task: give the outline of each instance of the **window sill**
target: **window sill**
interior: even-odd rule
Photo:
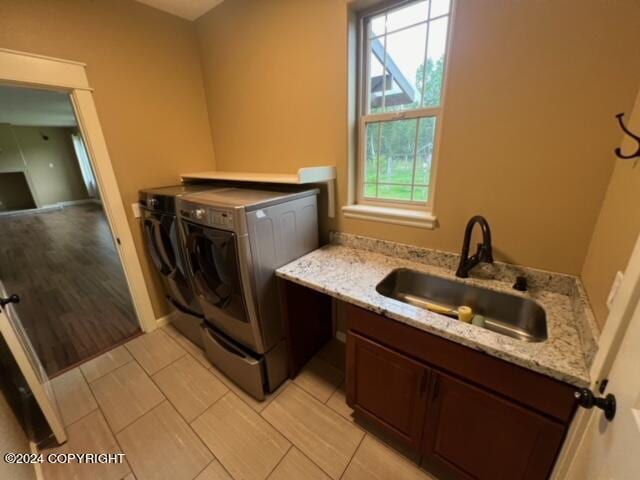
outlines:
[[[345,217],[349,218],[381,222],[414,227],[428,229],[435,229],[438,225],[436,218],[431,212],[397,208],[384,207],[369,205],[355,204],[342,207],[342,211]]]

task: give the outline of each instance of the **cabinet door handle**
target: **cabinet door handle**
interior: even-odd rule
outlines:
[[[423,372],[421,377],[420,386],[420,396],[424,396],[426,392],[427,384],[427,380],[428,376],[426,372]]]
[[[439,393],[439,389],[440,379],[436,376],[435,376],[432,387],[432,400],[436,400],[437,397]]]

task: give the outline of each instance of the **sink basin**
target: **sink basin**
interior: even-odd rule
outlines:
[[[466,284],[444,278],[406,269],[398,269],[393,271],[377,285],[376,290],[382,295],[419,307],[426,309],[425,301],[456,309],[460,306],[470,306],[475,313],[485,317],[484,328],[503,335],[529,342],[540,342],[548,339],[545,311],[540,305],[529,299]]]

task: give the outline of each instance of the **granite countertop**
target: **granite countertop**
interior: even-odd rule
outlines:
[[[277,270],[275,275],[339,299],[496,357],[579,387],[589,386],[589,366],[595,352],[597,329],[580,280],[576,277],[497,263],[478,267],[472,278],[460,279],[453,277],[458,255],[345,234],[332,234],[332,242]],[[377,293],[375,286],[396,268],[406,268],[456,280],[494,290],[527,297],[539,303],[545,309],[547,316],[548,339],[542,342],[530,343],[509,337],[401,302]],[[513,290],[512,285],[516,274],[528,276],[530,288],[524,293]]]

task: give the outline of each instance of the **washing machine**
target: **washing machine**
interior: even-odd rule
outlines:
[[[199,346],[203,346],[200,326],[203,318],[203,312],[193,290],[192,281],[185,262],[182,236],[176,214],[176,198],[186,194],[217,189],[210,185],[178,185],[173,186],[145,189],[139,192],[139,200],[144,238],[149,255],[163,283],[166,298],[175,310],[170,317],[171,323],[186,337]]]
[[[275,270],[317,248],[319,243],[317,201],[318,189],[290,192],[283,192],[236,188],[213,190],[185,194],[177,197],[178,215],[185,241],[186,265],[201,310],[206,321],[201,327],[205,352],[212,363],[248,393],[261,401],[267,392],[272,392],[289,376],[283,326]]]

